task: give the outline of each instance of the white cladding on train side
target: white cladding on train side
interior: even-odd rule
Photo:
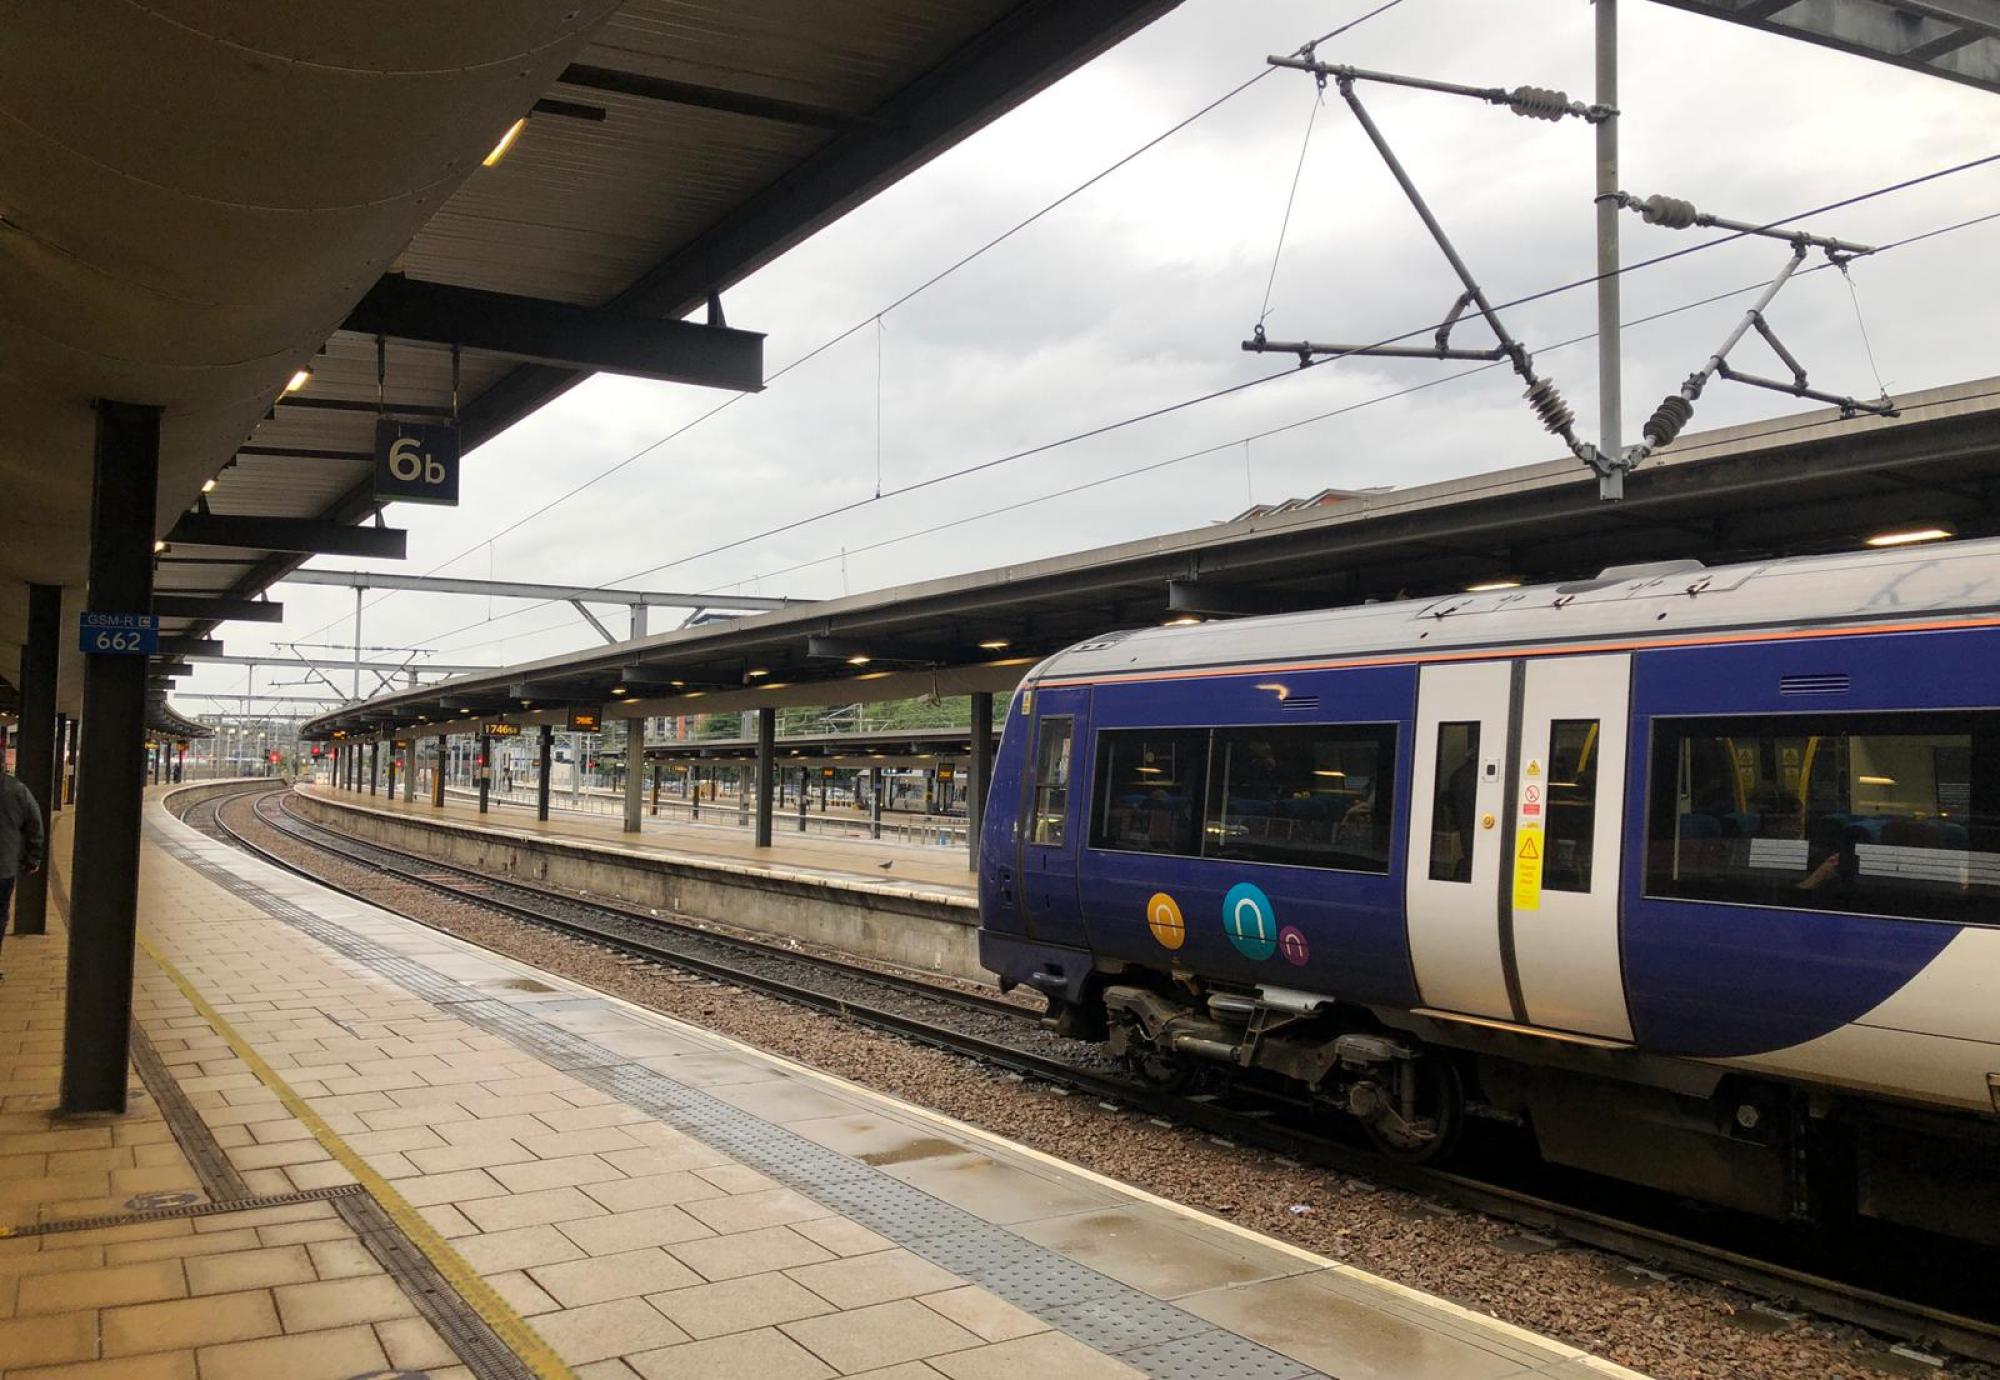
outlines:
[[[1566,584],[1138,630],[1089,640],[1048,658],[1028,681],[1099,678],[1142,673],[1271,664],[1327,657],[1392,656],[1606,639],[1672,638],[1710,633],[1948,617],[2000,612],[2000,538],[1771,561]]]

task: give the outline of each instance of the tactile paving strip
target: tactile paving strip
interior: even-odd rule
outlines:
[[[1160,1380],[1332,1380],[1318,1371],[964,1211],[869,1166],[627,1059],[537,1017],[532,1002],[516,1005],[439,974],[335,922],[322,918],[152,829],[164,850],[229,891],[346,957],[491,1034],[496,1034],[575,1078],[699,1139],[1071,1335]]]

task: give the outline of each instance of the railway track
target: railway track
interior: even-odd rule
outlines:
[[[286,870],[351,895],[360,894],[261,847],[222,820],[220,806],[247,793],[264,796],[252,805],[261,821],[298,842],[438,893],[639,957],[800,1004],[996,1067],[1275,1153],[1484,1214],[1669,1272],[1726,1285],[1785,1308],[1813,1314],[1960,1357],[2000,1366],[2000,1322],[1757,1255],[1729,1243],[1553,1196],[1542,1184],[1533,1189],[1460,1172],[1402,1163],[1302,1128],[1264,1098],[1168,1095],[1090,1062],[1089,1046],[1050,1049],[1031,1010],[1013,1003],[835,960],[742,940],[602,901],[586,901],[511,880],[503,882],[409,853],[361,841],[293,817],[274,788],[255,787],[193,807],[187,822]]]

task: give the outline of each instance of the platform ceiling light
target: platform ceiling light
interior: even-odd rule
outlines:
[[[168,544],[163,540],[156,540],[153,545],[153,553],[158,554],[165,553],[168,549]]]
[[[308,365],[300,368],[289,378],[283,390],[283,395],[288,396],[297,393],[307,386],[314,376],[312,368]]]
[[[1864,774],[1857,777],[1858,784],[1882,787],[1891,787],[1897,784],[1893,777],[1878,775],[1868,775]]]
[[[1008,640],[995,638],[983,641],[977,644],[980,649],[990,651],[1005,650],[1010,644]]]
[[[870,664],[872,658],[865,654],[857,654],[846,658],[847,664],[858,667]]]
[[[680,689],[685,687],[687,682],[677,679],[669,682],[671,688]]]
[[[1199,616],[1191,615],[1182,615],[1166,621],[1162,626],[1171,627],[1188,626],[1198,624],[1203,621]]]
[[[217,480],[212,477],[203,482],[200,492],[205,495],[213,493],[217,487]]]
[[[1868,546],[1880,548],[1901,546],[1950,539],[1956,534],[1949,526],[1929,526],[1925,527],[1893,530],[1876,534],[1865,539]]]
[[[483,166],[492,167],[498,164],[506,155],[524,128],[527,117],[524,116],[513,123],[482,161]]]
[[[746,679],[755,679],[767,677],[770,673],[767,668],[751,668],[745,671]]]
[[[1518,580],[1510,579],[1496,579],[1468,585],[1465,589],[1466,593],[1477,593],[1496,592],[1521,588],[1522,582]]]

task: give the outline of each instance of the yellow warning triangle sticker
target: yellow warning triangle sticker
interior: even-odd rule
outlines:
[[[1526,768],[1526,774],[1531,777],[1540,776],[1542,773],[1542,768],[1538,760],[1531,758]]]
[[[1541,857],[1534,835],[1528,834],[1523,837],[1518,856],[1524,860],[1537,860]]]

